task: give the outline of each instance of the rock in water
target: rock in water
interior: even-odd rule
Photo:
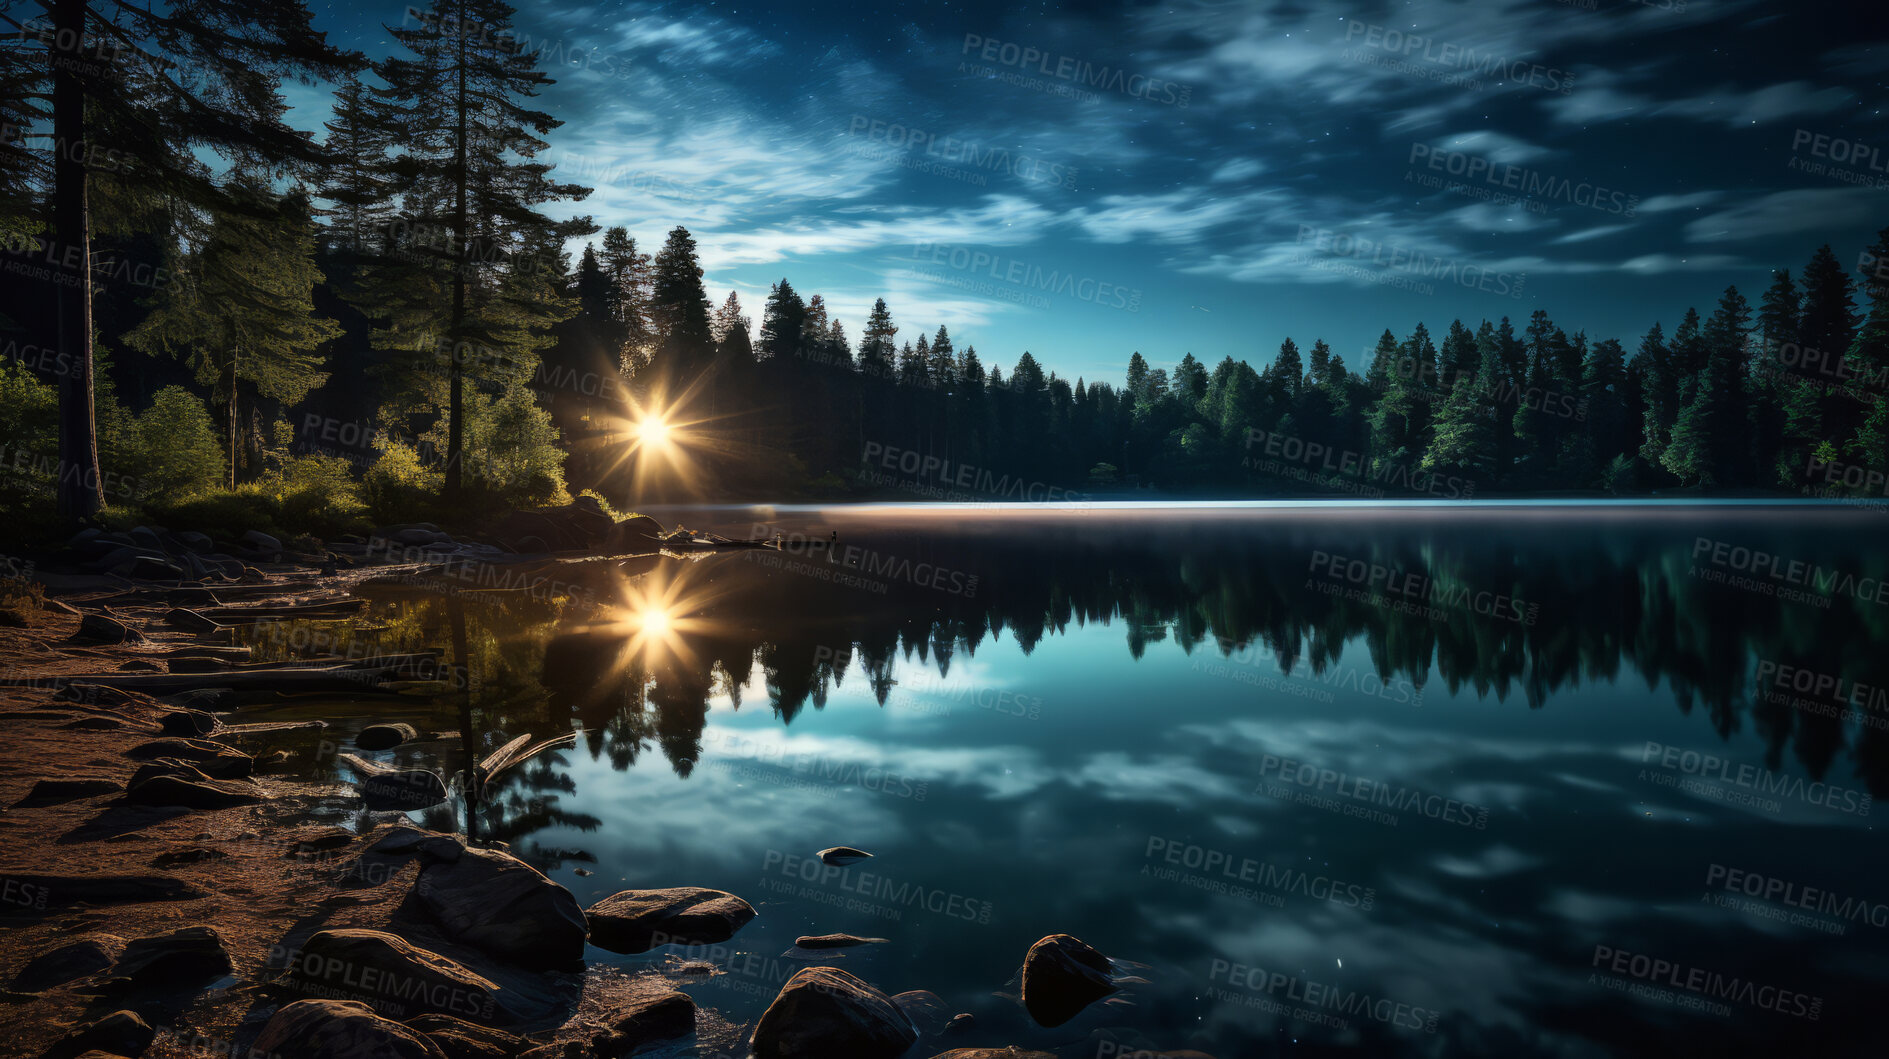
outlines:
[[[585,912],[592,943],[611,951],[626,954],[642,953],[662,944],[697,945],[726,941],[757,914],[749,902],[723,891],[690,886],[664,889],[623,891],[598,902]]]
[[[820,851],[818,855],[822,862],[829,865],[842,866],[852,864],[864,859],[869,859],[874,855],[852,847],[840,846]]]
[[[809,967],[794,973],[761,1017],[750,1039],[756,1059],[826,1059],[833,1056],[846,1056],[850,1059],[894,1059],[916,1043],[917,1033],[889,996],[849,973],[828,967]]]
[[[45,1052],[44,1059],[72,1059],[88,1052],[103,1052],[114,1055],[138,1055],[149,1048],[155,1037],[155,1030],[133,1011],[119,1010],[83,1026]]]
[[[843,933],[816,936],[804,936],[797,938],[795,944],[801,948],[812,949],[831,949],[878,943],[886,943],[889,939],[872,937],[861,937]]]
[[[374,724],[364,727],[357,736],[355,742],[358,748],[369,751],[377,751],[391,749],[416,738],[419,734],[412,726],[402,723]]]
[[[1092,1002],[1115,991],[1117,987],[1110,978],[1110,963],[1106,956],[1080,940],[1065,934],[1042,937],[1026,954],[1022,974],[1022,997],[1025,1008],[1039,1025],[1052,1028],[1066,1023]]]
[[[347,994],[375,1008],[404,1017],[425,1012],[477,1020],[490,1020],[497,1009],[498,985],[451,959],[416,946],[395,935],[368,929],[339,929],[319,931],[304,942],[289,968],[289,982],[304,991],[326,995]]]
[[[452,860],[434,859],[422,869],[414,892],[454,939],[528,968],[559,969],[575,966],[583,960],[587,923],[582,909],[570,892],[510,855],[492,850],[462,848]]]
[[[366,1005],[351,1001],[303,1000],[283,1006],[272,1016],[252,1046],[256,1053],[279,1059],[447,1059],[439,1048],[422,1033],[374,1014]]]

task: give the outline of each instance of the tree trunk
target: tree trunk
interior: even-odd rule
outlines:
[[[451,342],[449,373],[448,439],[444,486],[447,499],[456,500],[462,495],[463,431],[463,384],[461,344],[465,316],[467,249],[469,243],[467,193],[467,134],[466,38],[463,29],[458,35],[458,51],[456,104],[454,260],[453,301],[449,335]]]
[[[229,460],[228,489],[234,493],[237,486],[237,466],[239,442],[237,380],[238,382],[237,359],[241,354],[237,351],[232,353],[229,372],[228,387],[229,443]]]
[[[54,156],[53,233],[49,256],[61,273],[55,285],[56,339],[60,362],[69,366],[60,374],[56,510],[60,518],[73,523],[95,515],[104,505],[97,455],[94,409],[94,369],[89,236],[88,172],[84,160],[86,92],[82,67],[88,0],[56,0],[52,7],[55,41],[48,51],[52,69]]]

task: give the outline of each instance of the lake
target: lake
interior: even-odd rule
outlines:
[[[701,1005],[750,1021],[808,957],[840,966],[890,992],[928,988],[976,1020],[957,1046],[1018,1044],[1073,1058],[1192,1047],[1214,1055],[1881,1054],[1872,1000],[1889,974],[1889,867],[1873,797],[1889,789],[1889,556],[1881,511],[1785,503],[1313,504],[657,509],[656,518],[743,537],[780,535],[781,550],[565,564],[535,587],[443,580],[363,586],[372,608],[353,624],[278,626],[262,643],[272,653],[439,648],[465,678],[401,701],[325,704],[335,742],[374,719],[460,734],[376,756],[456,772],[464,739],[489,750],[515,735],[578,732],[576,744],[509,773],[476,812],[457,802],[413,815],[418,823],[502,841],[589,904],[622,889],[704,885],[744,896],[760,914],[726,945],[592,959],[674,975]],[[1025,949],[1059,931],[1107,952],[1132,980],[1065,1027],[1034,1028],[1011,997]],[[797,936],[839,931],[888,942],[822,954],[794,950]],[[830,868],[815,853],[845,844],[875,858]]]

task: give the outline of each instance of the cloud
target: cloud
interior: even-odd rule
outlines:
[[[1685,229],[1687,240],[1697,243],[1733,242],[1837,228],[1866,232],[1879,222],[1884,214],[1882,193],[1875,188],[1862,188],[1800,189],[1763,195],[1689,222]]]
[[[1491,129],[1483,129],[1446,136],[1433,142],[1432,146],[1450,150],[1476,154],[1487,158],[1494,163],[1519,165],[1555,154],[1552,150]]]

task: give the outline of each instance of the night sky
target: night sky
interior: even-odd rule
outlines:
[[[676,223],[695,234],[714,305],[735,289],[757,326],[768,286],[785,275],[803,295],[824,294],[855,342],[872,299],[885,297],[905,340],[942,325],[1006,371],[1024,349],[1061,374],[1118,381],[1132,350],[1161,367],[1191,352],[1210,365],[1227,355],[1264,365],[1287,335],[1304,347],[1321,336],[1354,367],[1382,330],[1527,316],[1542,307],[1564,328],[1635,344],[1655,319],[1670,330],[1689,304],[1707,312],[1729,282],[1757,301],[1774,267],[1797,269],[1825,241],[1850,265],[1889,216],[1889,135],[1884,119],[1885,19],[1862,4],[1662,0],[1485,0],[1388,4],[1341,0],[1317,3],[851,3],[523,5],[515,25],[557,80],[540,102],[566,123],[550,137],[559,175],[597,188],[575,211],[627,228],[650,251]],[[340,45],[383,56],[402,5],[318,6],[315,23]],[[296,123],[315,129],[327,116],[327,92],[292,86]]]

